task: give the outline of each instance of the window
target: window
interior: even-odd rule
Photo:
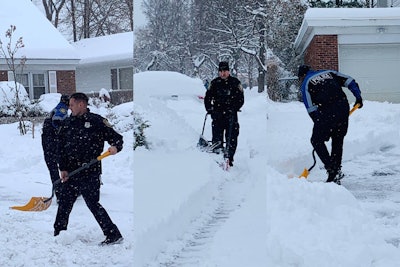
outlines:
[[[44,73],[29,73],[25,74],[16,74],[17,83],[18,82],[24,86],[28,94],[31,99],[39,99],[42,94],[46,93],[46,77]]]
[[[45,94],[45,79],[44,74],[32,74],[32,83],[33,95],[34,99],[39,99],[42,94]]]
[[[16,79],[18,83],[22,84],[25,88],[26,91],[29,95],[29,78],[28,74],[16,74]]]
[[[112,89],[133,89],[133,67],[127,67],[125,68],[121,68],[111,69],[111,83]]]
[[[118,86],[118,74],[117,69],[111,69],[111,84],[112,82],[111,88],[115,90],[118,89],[119,89]]]

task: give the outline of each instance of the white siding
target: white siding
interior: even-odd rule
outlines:
[[[76,88],[77,92],[84,92],[88,93],[93,92],[97,92],[103,88],[107,89],[111,89],[111,78],[110,67],[106,65],[102,66],[94,66],[92,65],[89,67],[78,66],[76,70]]]
[[[364,99],[372,100],[385,101],[396,103],[400,103],[400,88],[398,80],[400,65],[400,44],[386,44],[362,45],[359,44],[355,45],[339,45],[339,71],[355,78],[360,86]]]

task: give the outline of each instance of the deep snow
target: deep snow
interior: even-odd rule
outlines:
[[[50,197],[51,193],[51,180],[43,158],[41,143],[41,122],[35,122],[34,130],[21,137],[16,123],[0,125],[1,136],[0,141],[0,169],[2,174],[0,180],[0,194],[2,202],[0,209],[1,218],[0,223],[0,241],[2,245],[0,252],[0,266],[63,266],[67,267],[78,266],[116,266],[125,267],[133,265],[133,169],[133,130],[128,130],[127,125],[132,125],[132,117],[133,103],[129,102],[118,106],[110,110],[102,106],[98,108],[91,106],[93,112],[106,116],[113,112],[117,117],[111,121],[124,138],[124,149],[116,155],[103,159],[103,171],[100,203],[105,207],[113,221],[119,228],[125,239],[122,245],[102,247],[97,245],[105,238],[100,228],[81,197],[77,200],[71,213],[68,230],[61,232],[57,238],[53,236],[53,225],[57,209],[57,205],[54,200],[48,210],[40,212],[23,212],[9,209],[10,206],[26,204],[32,196]],[[51,111],[59,101],[61,94],[47,94],[42,96],[41,106],[47,111]],[[105,149],[109,148],[107,143]]]
[[[135,152],[134,174],[135,179],[134,210],[135,215],[134,256],[134,266],[305,266],[342,266],[347,267],[361,266],[397,266],[400,259],[399,242],[400,238],[399,223],[400,208],[398,203],[400,195],[395,189],[400,178],[399,159],[400,151],[398,122],[400,118],[400,105],[365,101],[365,106],[350,117],[349,132],[345,139],[343,169],[346,175],[342,186],[324,183],[326,176],[320,161],[310,174],[308,180],[296,178],[304,169],[312,164],[310,138],[312,123],[301,102],[275,103],[268,100],[265,93],[259,94],[254,90],[245,89],[245,105],[239,114],[240,130],[238,149],[235,158],[235,166],[228,172],[222,171],[214,161],[216,156],[197,150],[196,145],[201,131],[205,113],[202,100],[197,97],[205,94],[202,81],[171,72],[143,72],[134,75],[135,99],[135,108],[152,126],[145,130],[152,149],[138,148]],[[210,119],[206,125],[206,137],[210,138]]]
[[[124,244],[107,247],[97,246],[105,238],[82,199],[78,199],[71,215],[69,229],[56,238],[52,236],[56,204],[42,212],[21,212],[8,209],[13,205],[23,205],[33,196],[49,196],[51,192],[50,178],[44,162],[40,142],[40,122],[35,125],[34,134],[20,135],[16,124],[0,125],[1,133],[0,168],[3,174],[0,181],[0,193],[3,203],[1,207],[0,236],[3,245],[0,254],[0,266],[145,266],[294,266],[395,267],[400,261],[399,245],[400,235],[400,196],[398,184],[400,177],[399,159],[400,154],[398,122],[400,118],[400,105],[365,101],[365,106],[350,117],[349,132],[345,139],[343,169],[346,175],[341,186],[323,183],[326,175],[319,161],[307,180],[297,178],[304,168],[312,164],[310,137],[312,124],[301,102],[275,103],[267,100],[265,93],[259,94],[254,90],[245,89],[245,104],[239,117],[241,127],[235,165],[230,172],[223,172],[214,161],[215,156],[199,151],[196,147],[205,114],[202,100],[197,97],[204,94],[204,87],[200,80],[169,72],[147,72],[135,74],[135,108],[152,126],[145,130],[152,149],[139,148],[133,152],[132,131],[124,131],[131,122],[132,103],[117,106],[110,111],[103,107],[91,109],[105,116],[113,113],[118,116],[112,121],[124,136],[125,146],[121,153],[103,160],[103,181],[101,201],[125,237]],[[60,95],[49,94],[43,98],[43,107],[49,110],[57,104]],[[210,120],[207,120],[205,136],[210,138]]]

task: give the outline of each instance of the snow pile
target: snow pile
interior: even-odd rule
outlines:
[[[21,105],[27,107],[31,105],[28,95],[24,86],[19,83],[0,81],[0,113],[6,115],[10,116],[15,114],[16,106],[16,99],[17,93]]]
[[[235,165],[229,173],[223,172],[213,160],[219,157],[198,151],[196,146],[205,116],[204,106],[198,95],[204,95],[204,88],[200,80],[192,79],[177,73],[161,72],[145,72],[134,75],[135,99],[135,108],[151,126],[144,131],[152,145],[150,151],[141,147],[135,150],[135,189],[134,200],[135,222],[135,266],[305,266],[343,266],[347,267],[362,266],[396,267],[400,259],[398,244],[400,237],[400,209],[395,201],[400,195],[393,192],[392,199],[371,199],[368,191],[363,185],[376,180],[372,175],[381,164],[372,164],[370,157],[379,156],[382,163],[390,154],[400,155],[398,122],[400,117],[400,105],[365,101],[365,107],[351,115],[349,131],[344,146],[343,171],[347,174],[342,186],[324,183],[326,176],[319,159],[308,180],[296,178],[304,169],[312,164],[310,138],[312,123],[301,103],[275,103],[267,100],[266,94],[259,94],[254,90],[245,90],[245,105],[239,114],[240,130],[238,149],[235,158]],[[210,119],[206,124],[205,137],[211,139]],[[400,169],[395,169],[396,163],[388,165],[400,180]]]
[[[0,210],[2,217],[0,224],[0,242],[7,245],[3,247],[0,253],[0,266],[47,266],[51,267],[62,266],[70,267],[75,266],[104,266],[115,266],[122,267],[133,266],[133,238],[134,234],[133,221],[133,128],[120,132],[124,138],[124,149],[116,155],[108,157],[102,160],[103,171],[100,203],[104,206],[113,221],[119,228],[125,240],[121,245],[103,247],[97,246],[105,238],[100,228],[81,197],[77,200],[72,211],[69,222],[68,231],[61,232],[57,238],[53,236],[53,225],[57,210],[57,205],[54,200],[48,210],[40,212],[22,212],[8,209],[12,206],[25,205],[32,196],[50,197],[51,193],[51,180],[43,156],[41,144],[41,123],[35,122],[34,132],[21,136],[16,123],[0,125],[1,133],[0,169],[2,174],[0,178],[0,192],[2,203]],[[127,124],[133,119],[127,115],[133,110],[133,102],[115,107],[111,111],[120,122]],[[41,97],[39,105],[48,113],[56,106],[60,99],[61,94],[46,94]],[[95,107],[89,107],[96,113],[103,112]],[[109,147],[106,143],[105,149]]]

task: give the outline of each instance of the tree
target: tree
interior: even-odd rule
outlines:
[[[192,40],[190,18],[190,2],[183,0],[148,0],[143,2],[144,8],[144,13],[147,15],[148,27],[138,32],[135,52],[135,56],[139,55],[144,59],[143,68],[149,70],[163,70],[176,71],[184,73],[191,68],[192,50],[193,42]]]
[[[62,32],[70,34],[73,41],[76,41],[81,39],[106,35],[129,31],[133,31],[133,0],[72,0],[68,1],[64,0],[42,0],[41,4],[45,12],[47,18],[56,28],[60,28]]]
[[[6,31],[5,35],[8,40],[5,50],[3,46],[3,43],[0,38],[0,47],[1,55],[5,60],[7,64],[9,71],[11,71],[15,90],[14,95],[14,99],[8,100],[13,108],[14,112],[14,117],[18,119],[19,123],[19,129],[22,136],[27,133],[26,125],[24,119],[26,111],[26,107],[22,104],[21,97],[21,90],[25,89],[17,82],[18,78],[17,76],[18,72],[22,73],[26,61],[26,57],[22,56],[18,59],[16,55],[19,49],[24,47],[23,38],[19,37],[17,41],[13,45],[13,36],[17,26],[11,25],[9,29]]]
[[[365,7],[369,7],[369,0],[364,1],[362,0],[361,1],[357,0],[346,0],[348,1],[339,0],[331,1],[333,0],[328,1],[316,0],[308,0],[308,4],[312,7],[328,8],[343,7],[359,7],[357,8]]]
[[[65,4],[65,0],[55,0],[57,1],[51,0],[42,0],[42,3],[45,11],[46,17],[49,21],[53,23],[53,25],[57,28],[59,23],[59,19],[60,13]]]
[[[239,1],[229,0],[192,0],[183,5],[179,5],[180,0],[145,0],[143,8],[149,24],[136,32],[135,51],[135,58],[133,62],[137,62],[139,70],[169,70],[178,71],[188,75],[207,79],[214,78],[219,61],[224,60],[229,61],[232,69],[232,74],[239,76],[249,85],[253,85],[253,79],[257,78],[258,91],[263,93],[266,82],[268,86],[275,86],[280,75],[285,75],[281,68],[289,68],[295,57],[293,45],[305,11],[307,6],[296,0],[264,0],[260,1],[244,0]],[[268,66],[273,66],[272,62],[276,65],[274,79],[267,78]],[[173,14],[180,14],[179,19]]]

